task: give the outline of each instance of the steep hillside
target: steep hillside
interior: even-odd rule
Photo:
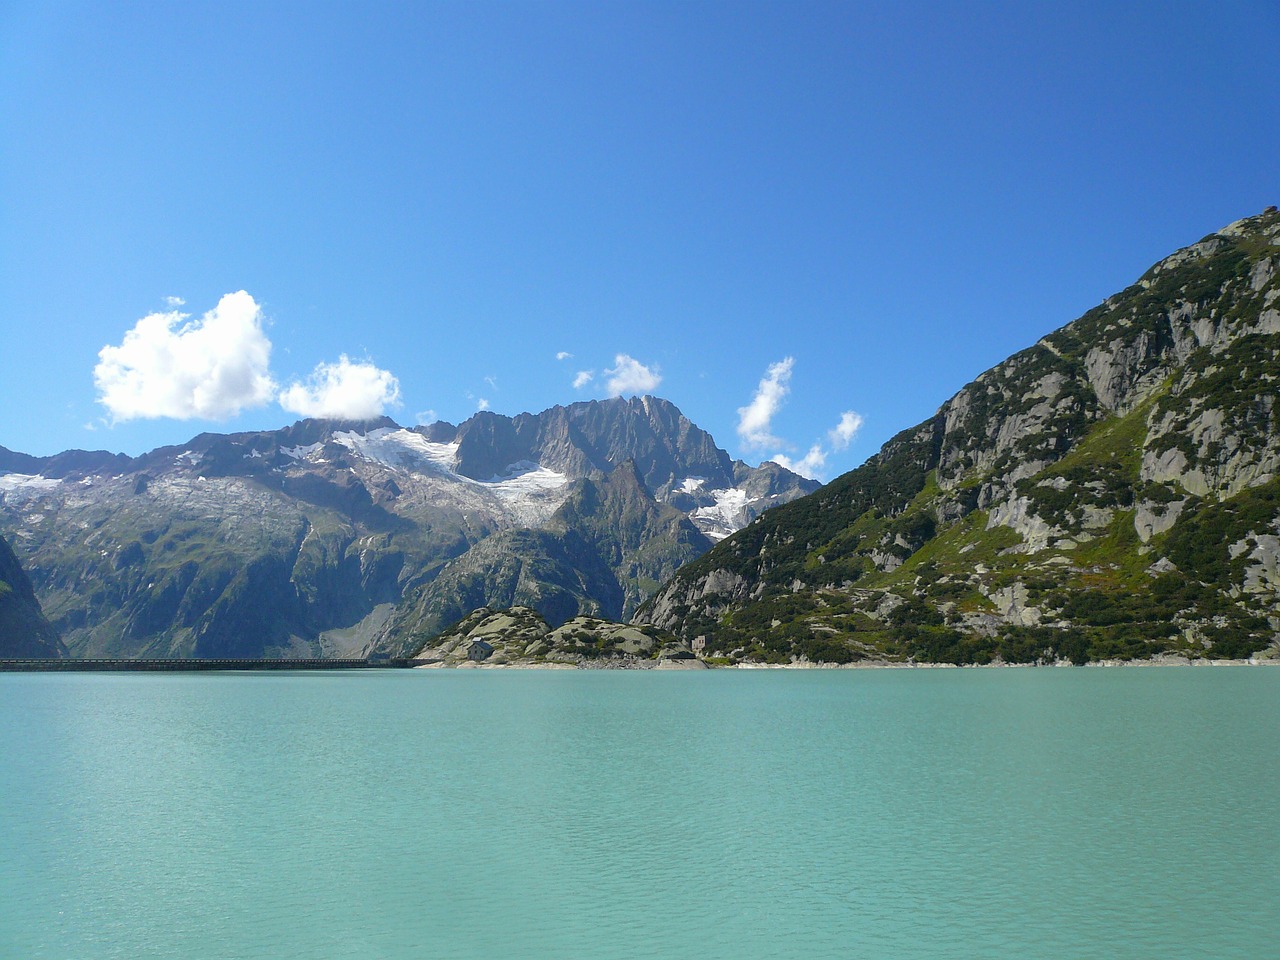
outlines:
[[[679,572],[636,616],[685,637],[706,636],[708,652],[776,660],[804,657],[839,662],[869,657],[965,662],[1130,658],[1162,652],[1235,659],[1275,646],[1280,545],[1280,277],[1280,214],[1270,207],[1162,260],[1124,291],[981,376],[950,399],[932,419],[895,437],[867,463],[804,499],[770,512]]]
[[[6,540],[0,536],[0,658],[55,658],[67,655],[66,651],[53,628],[43,615],[29,580]]]
[[[484,604],[537,603],[548,617],[563,619],[580,612],[628,613],[677,567],[770,506],[809,492],[817,485],[791,473],[735,463],[669,402],[648,397],[576,404],[512,418],[484,412],[457,427],[443,422],[407,431],[388,419],[369,422],[304,421],[279,431],[227,435],[209,434],[135,458],[79,450],[40,459],[0,449],[0,531],[15,542],[46,612],[75,656],[355,656]],[[630,501],[623,511],[611,477],[626,460]],[[591,519],[597,508],[622,523],[615,534],[602,532],[614,522]],[[424,593],[444,573],[442,589]]]

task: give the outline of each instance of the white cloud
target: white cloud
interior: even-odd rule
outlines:
[[[386,407],[399,404],[400,391],[397,377],[367,361],[353,362],[344,353],[336,364],[320,363],[305,383],[295,382],[280,393],[279,402],[284,409],[304,417],[361,420],[383,416]]]
[[[573,389],[581,389],[593,380],[595,376],[594,371],[590,371],[584,370],[577,373],[572,383]]]
[[[765,376],[760,380],[754,397],[748,405],[738,409],[739,419],[737,430],[743,446],[760,450],[771,448],[795,449],[789,444],[772,433],[772,421],[790,392],[790,382],[795,358],[788,356],[768,367]],[[843,411],[837,425],[826,433],[829,448],[821,440],[814,442],[804,456],[794,460],[784,453],[776,453],[770,459],[779,465],[794,472],[813,479],[821,479],[829,454],[847,449],[864,423],[863,417],[853,410]]]
[[[572,358],[575,355],[566,351],[560,351],[556,353],[555,357],[557,361],[561,361]]]
[[[825,449],[821,443],[814,443],[803,458],[794,461],[784,454],[776,454],[771,459],[785,468],[812,479],[823,479],[822,472],[825,467],[828,454],[846,449],[857,434],[863,423],[863,417],[854,411],[844,411],[836,427],[827,432],[827,436],[831,444],[831,450]]]
[[[804,457],[794,461],[782,454],[776,454],[771,458],[774,462],[787,469],[811,479],[820,479],[820,473],[825,466],[827,454],[822,448],[820,444],[813,444]]]
[[[789,391],[789,382],[794,362],[794,357],[787,357],[768,367],[765,377],[759,382],[756,393],[749,405],[738,409],[739,419],[737,431],[745,447],[758,449],[781,445],[782,441],[771,434],[771,422]]]
[[[615,367],[604,371],[609,378],[607,386],[609,396],[620,396],[624,394],[646,394],[655,389],[661,382],[662,378],[656,369],[648,367],[626,354],[617,354],[615,358]]]
[[[428,425],[438,421],[437,412],[433,409],[428,409],[414,413],[416,424],[421,425]]]
[[[479,398],[477,404],[477,411],[485,411],[490,409],[490,401],[484,398]]]
[[[272,344],[264,332],[261,308],[246,291],[223,295],[216,307],[194,322],[181,312],[155,313],[140,319],[117,346],[103,346],[94,370],[94,381],[99,393],[98,402],[107,408],[115,422],[141,418],[226,419],[248,408],[264,405],[274,397],[276,386],[268,370]]]
[[[164,299],[167,306],[173,308],[184,306],[186,302],[183,298],[176,296],[166,296]]]
[[[841,451],[848,447],[859,431],[865,419],[854,411],[846,411],[841,414],[840,421],[835,428],[827,433],[834,450]]]
[[[489,385],[491,389],[495,390],[499,389],[497,385],[496,376],[490,375],[483,378],[484,382]]]

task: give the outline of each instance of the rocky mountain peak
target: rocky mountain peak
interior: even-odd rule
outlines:
[[[160,448],[136,458],[75,452],[44,459],[0,452],[0,531],[14,535],[48,612],[77,655],[178,655],[253,647],[272,655],[355,655],[398,630],[439,623],[444,611],[525,601],[556,622],[581,613],[627,614],[683,562],[708,549],[708,535],[725,535],[775,503],[801,495],[816,486],[798,476],[736,464],[671,403],[653,397],[586,402],[510,417],[483,411],[458,426],[441,422],[406,430],[389,418],[366,421],[304,420],[275,431],[199,435],[186,444]],[[699,477],[696,496],[679,493],[692,475]]]

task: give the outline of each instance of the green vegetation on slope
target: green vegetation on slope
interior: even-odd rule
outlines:
[[[872,658],[968,663],[1146,658],[1157,653],[1220,657],[1245,657],[1273,646],[1279,629],[1275,572],[1280,532],[1280,413],[1274,399],[1280,368],[1280,281],[1280,215],[1270,211],[1154,266],[1142,281],[969,384],[927,423],[898,435],[864,466],[758,521],[680,572],[640,614],[686,638],[704,636],[709,651],[729,658],[834,660]]]

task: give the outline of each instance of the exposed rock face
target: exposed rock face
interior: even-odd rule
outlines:
[[[1171,530],[1189,500],[1183,499],[1167,503],[1144,500],[1138,502],[1135,509],[1134,526],[1140,540],[1145,544],[1157,535]]]
[[[738,574],[723,568],[711,569],[705,576],[689,583],[687,590],[679,592],[666,590],[660,591],[646,609],[645,618],[657,623],[679,622],[683,612],[695,603],[704,614],[714,616],[733,605],[748,600],[751,592],[749,582]]]
[[[0,536],[0,658],[54,658],[65,656],[66,652],[56,632],[43,615],[29,580],[7,542]]]
[[[1246,562],[1242,587],[1245,592],[1274,600],[1280,587],[1280,538],[1273,534],[1257,534],[1231,545],[1229,551],[1232,559],[1243,556]]]
[[[608,470],[625,459],[633,461],[646,486],[660,498],[677,487],[686,476],[704,477],[714,489],[735,487],[735,465],[707,433],[688,421],[672,403],[653,397],[632,398],[559,405],[537,415],[527,413],[511,418],[488,412],[478,413],[457,430],[457,470],[461,475],[485,481],[520,461],[535,462],[575,479]],[[757,472],[747,467],[749,476]]]
[[[982,375],[950,399],[931,420],[896,437],[864,465],[803,500],[772,511],[683,570],[639,614],[683,636],[708,633],[721,651],[744,650],[755,656],[915,656],[933,659],[1072,658],[1144,655],[1158,649],[1236,657],[1269,647],[1280,625],[1274,605],[1272,562],[1280,468],[1280,270],[1280,216],[1274,210],[1240,221],[1156,264],[1136,284]],[[735,577],[727,593],[708,587]],[[886,612],[885,595],[905,602]],[[795,624],[786,636],[769,624]]]
[[[766,508],[810,492],[817,485],[770,463],[757,469],[733,461],[670,403],[652,397],[576,404],[512,418],[484,412],[457,427],[443,422],[406,431],[387,418],[366,422],[303,421],[279,431],[228,435],[202,434],[184,446],[163,448],[137,458],[77,451],[39,459],[0,449],[0,530],[14,543],[47,613],[75,656],[358,656],[426,629],[438,629],[477,606],[531,603],[557,623],[582,612],[625,617],[681,564],[709,548],[711,536],[725,536]],[[698,496],[684,493],[692,477],[700,478]],[[703,517],[707,504],[735,506]]]

